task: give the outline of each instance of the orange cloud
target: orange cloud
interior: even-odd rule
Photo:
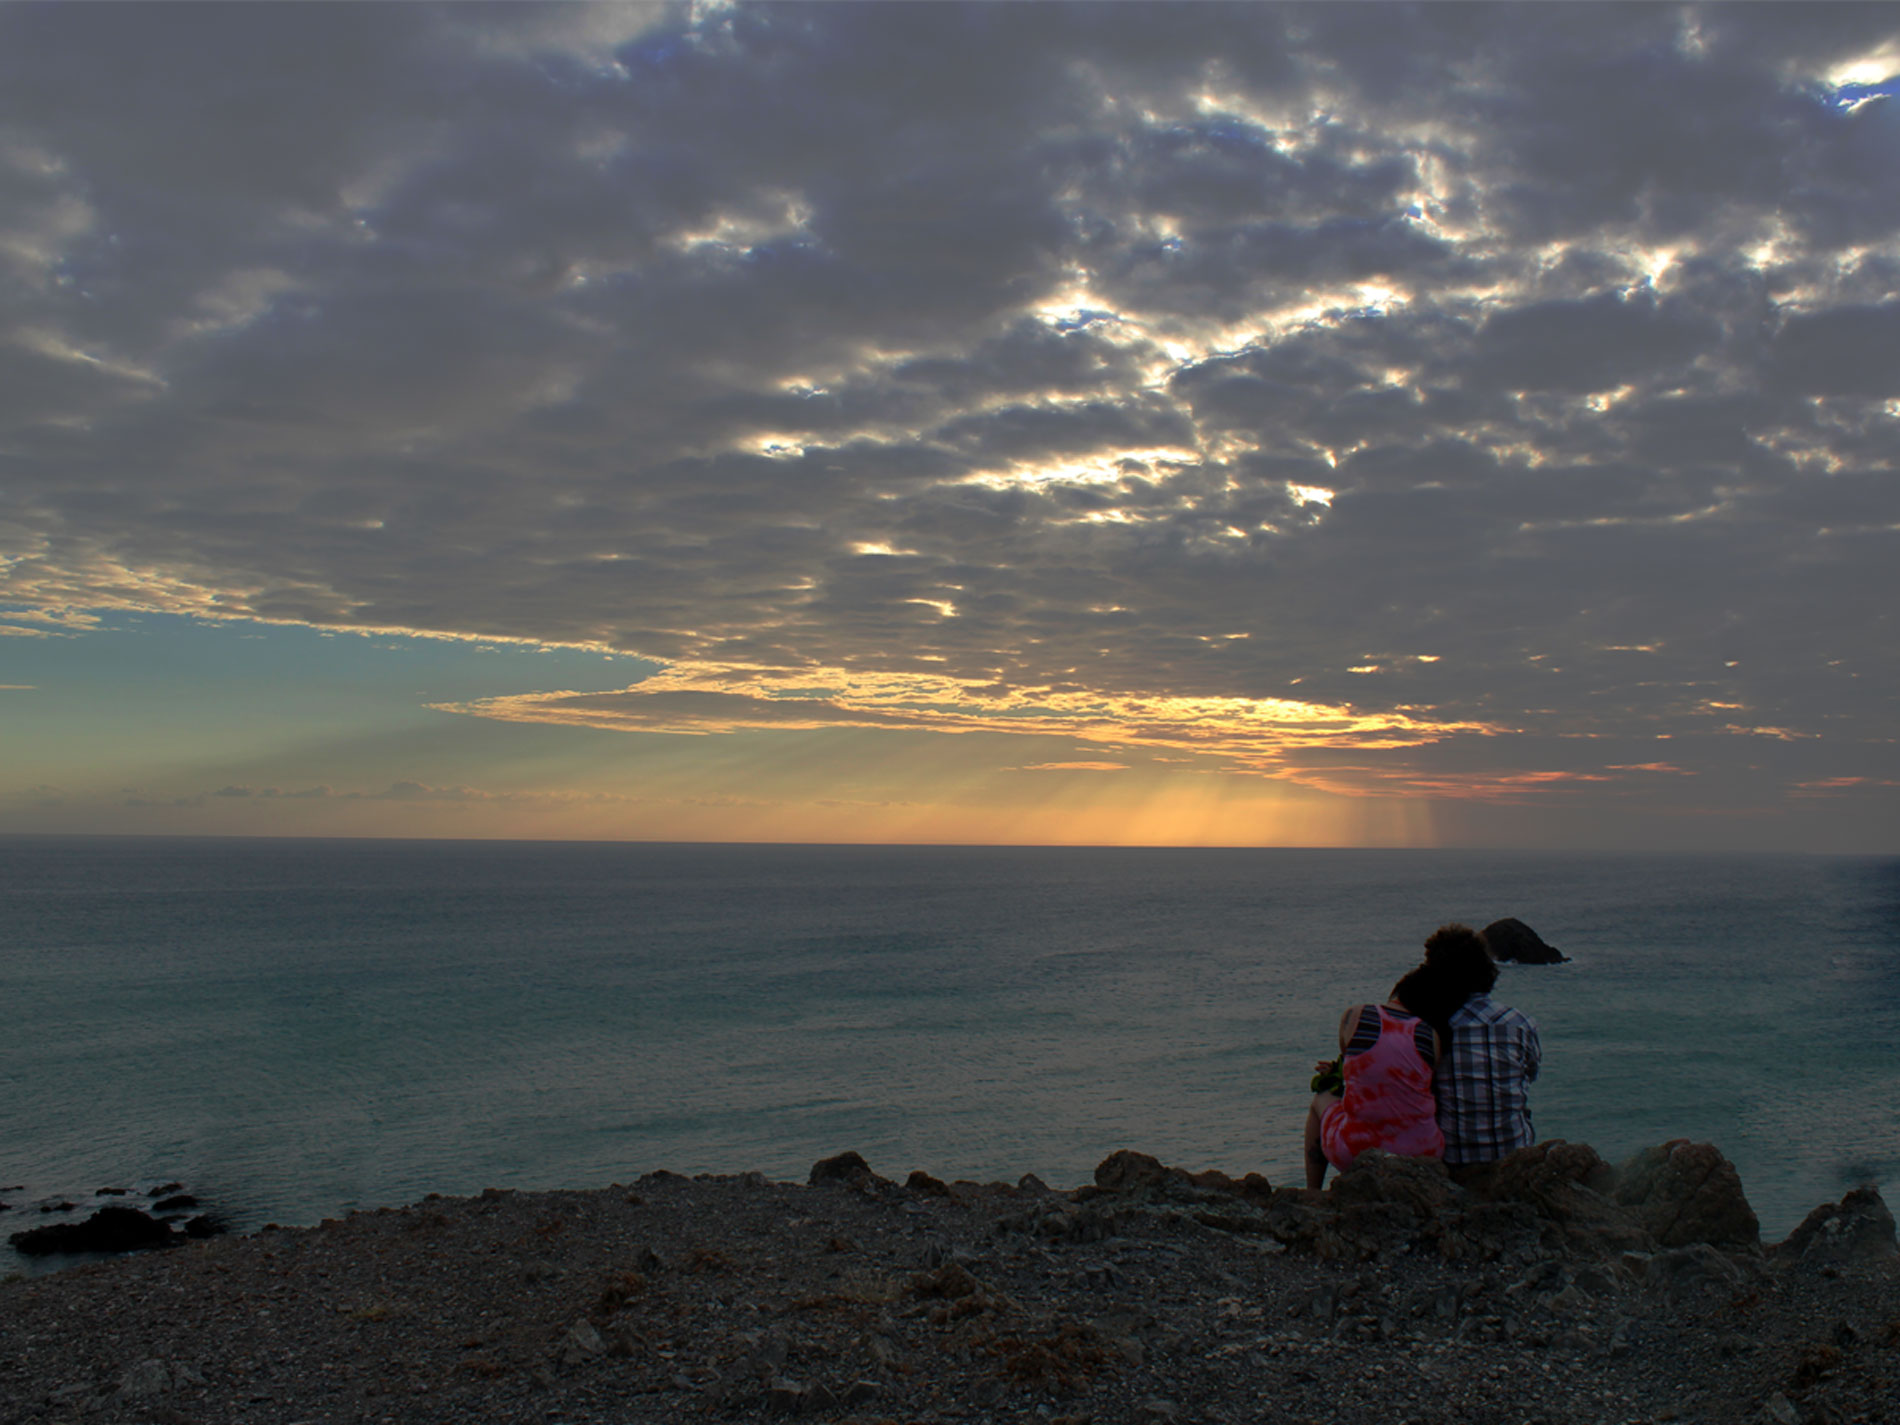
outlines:
[[[1435,720],[1414,710],[1378,712],[1290,699],[1131,694],[1074,688],[1013,688],[942,674],[815,668],[770,668],[683,662],[625,690],[603,693],[552,691],[431,705],[438,710],[506,721],[702,736],[753,730],[879,729],[954,734],[978,732],[1057,737],[1126,752],[1186,753],[1214,760],[1224,771],[1317,783],[1313,773],[1291,766],[1288,754],[1323,747],[1367,753],[1425,746],[1458,735],[1492,736],[1506,730],[1487,723]]]

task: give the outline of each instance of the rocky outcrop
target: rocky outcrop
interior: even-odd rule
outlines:
[[[1839,1203],[1817,1207],[1775,1251],[1779,1259],[1810,1264],[1835,1264],[1862,1260],[1894,1258],[1900,1251],[1896,1243],[1895,1219],[1875,1189],[1857,1189],[1848,1193]]]
[[[1491,923],[1480,933],[1495,960],[1531,964],[1565,963],[1569,958],[1547,943],[1526,923],[1512,916]]]
[[[1446,1259],[1485,1262],[1561,1257],[1580,1262],[1616,1263],[1622,1271],[1653,1275],[1657,1288],[1677,1295],[1736,1280],[1707,1255],[1759,1257],[1759,1228],[1733,1167],[1713,1146],[1676,1140],[1636,1155],[1616,1170],[1589,1146],[1553,1140],[1523,1149],[1480,1171],[1453,1174],[1439,1161],[1366,1153],[1324,1191],[1270,1188],[1257,1176],[1236,1182],[1220,1174],[1189,1174],[1124,1149],[1097,1167],[1094,1183],[1072,1195],[1102,1211],[1147,1211],[1187,1217],[1221,1230],[1269,1236],[1287,1248],[1329,1260],[1366,1260],[1424,1250]],[[1878,1194],[1830,1210],[1844,1225],[1807,1234],[1817,1243],[1879,1241]]]
[[[889,1181],[876,1174],[861,1155],[854,1151],[849,1151],[815,1162],[809,1173],[808,1185],[815,1186],[825,1183],[837,1183],[863,1190],[873,1190],[890,1186]]]
[[[8,1242],[24,1256],[82,1253],[121,1253],[175,1245],[186,1240],[202,1240],[227,1233],[229,1224],[216,1213],[201,1213],[181,1221],[178,1216],[158,1218],[140,1210],[115,1203],[99,1209],[83,1221],[54,1224],[9,1234]]]
[[[1164,1165],[1152,1156],[1129,1150],[1118,1150],[1100,1163],[1094,1172],[1095,1191],[1181,1201],[1199,1201],[1214,1197],[1236,1197],[1263,1203],[1272,1196],[1272,1185],[1261,1174],[1249,1173],[1237,1180],[1218,1170],[1194,1172]],[[1078,1195],[1085,1197],[1093,1195],[1086,1187]]]
[[[1737,1171],[1713,1145],[1674,1140],[1634,1155],[1616,1174],[1615,1197],[1662,1247],[1678,1247],[1700,1242],[1716,1246],[1760,1250],[1759,1221],[1747,1201]]]
[[[183,1238],[170,1225],[134,1208],[109,1206],[100,1209],[83,1222],[52,1225],[11,1234],[8,1240],[18,1252],[29,1256],[84,1252],[123,1252],[174,1244]]]
[[[1583,1255],[1601,1257],[1624,1251],[1641,1251],[1655,1245],[1650,1233],[1610,1196],[1618,1174],[1591,1146],[1552,1139],[1520,1150],[1498,1163],[1467,1177],[1467,1184],[1486,1201],[1526,1203],[1536,1211],[1543,1222],[1553,1225],[1567,1250]]]

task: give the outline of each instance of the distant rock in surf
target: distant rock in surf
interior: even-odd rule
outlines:
[[[1484,928],[1481,935],[1495,960],[1531,964],[1565,963],[1569,958],[1547,943],[1530,927],[1519,919],[1508,917],[1494,922]]]
[[[174,1244],[179,1238],[170,1225],[131,1207],[108,1206],[99,1210],[82,1223],[58,1224],[11,1234],[8,1240],[21,1254],[31,1256],[84,1252],[122,1252]]]
[[[230,1224],[216,1212],[187,1213],[200,1204],[197,1196],[180,1191],[182,1184],[171,1182],[151,1194],[156,1199],[149,1212],[116,1202],[103,1206],[82,1221],[58,1223],[10,1234],[7,1240],[22,1255],[37,1256],[71,1253],[122,1253],[178,1244],[227,1234]],[[64,1199],[51,1199],[38,1204],[43,1214],[74,1210],[75,1204]],[[128,1189],[108,1188],[97,1191],[100,1197],[130,1196]]]

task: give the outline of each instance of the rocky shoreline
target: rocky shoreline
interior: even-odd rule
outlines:
[[[1323,1422],[1329,1425],[1591,1425],[1692,1421],[1823,1425],[1900,1420],[1900,1268],[1891,1213],[1872,1189],[1818,1209],[1783,1243],[1764,1248],[1732,1167],[1710,1145],[1667,1143],[1613,1169],[1587,1147],[1554,1142],[1525,1150],[1477,1179],[1457,1184],[1437,1164],[1372,1155],[1321,1193],[1170,1168],[1132,1151],[1112,1155],[1084,1188],[883,1179],[852,1153],[815,1164],[809,1183],[656,1173],[602,1190],[440,1197],[300,1229],[266,1228],[0,1284],[0,1422],[83,1421],[199,1425],[341,1422],[760,1420],[1114,1422]]]

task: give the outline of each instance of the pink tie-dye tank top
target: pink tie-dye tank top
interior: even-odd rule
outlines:
[[[1420,1026],[1416,1018],[1377,1006],[1380,1032],[1370,1046],[1347,1054],[1343,1063],[1344,1091],[1341,1100],[1325,1110],[1321,1123],[1321,1147],[1330,1163],[1344,1172],[1358,1154],[1373,1148],[1404,1156],[1443,1157],[1444,1141],[1436,1120],[1436,1104],[1432,1087],[1432,1066],[1420,1053],[1415,1037]]]

